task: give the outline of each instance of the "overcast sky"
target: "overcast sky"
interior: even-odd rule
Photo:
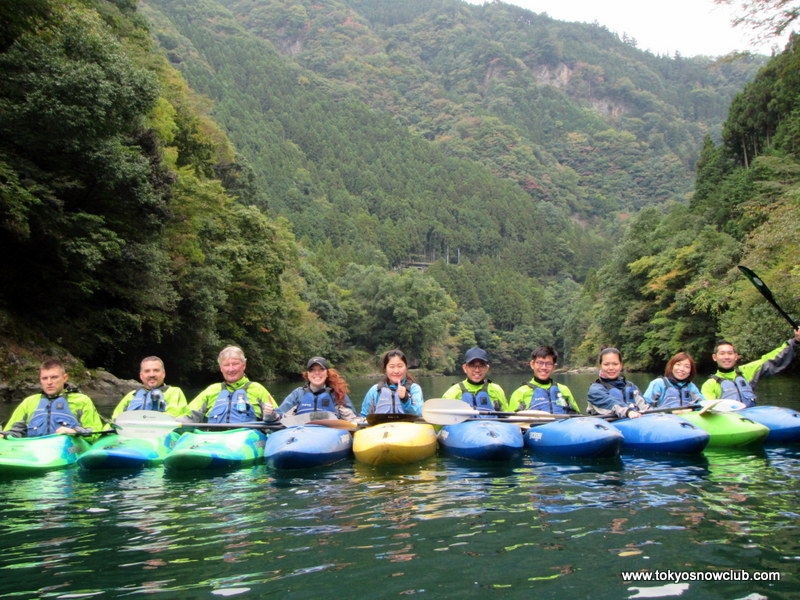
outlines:
[[[621,36],[625,34],[637,40],[637,47],[658,54],[674,55],[676,51],[686,57],[698,55],[721,56],[736,50],[770,54],[773,43],[782,51],[785,41],[774,40],[769,44],[757,46],[750,41],[751,33],[745,26],[733,27],[731,8],[717,5],[711,0],[502,0],[507,3],[518,5],[538,13],[547,13],[550,17],[564,21],[597,22]],[[483,4],[485,0],[466,0],[474,4]]]

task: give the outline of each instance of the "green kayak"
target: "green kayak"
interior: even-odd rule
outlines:
[[[114,434],[103,437],[95,443],[84,453],[78,458],[78,463],[82,468],[90,470],[103,469],[134,469],[159,465],[163,462],[166,455],[174,446],[181,434],[174,432],[170,432],[166,435],[162,435],[154,438],[138,438],[126,437]]]
[[[763,425],[736,413],[710,411],[702,415],[697,412],[682,414],[680,416],[708,432],[710,436],[708,447],[739,447],[762,443],[769,433],[769,429]]]
[[[89,448],[88,442],[82,437],[58,434],[27,438],[14,438],[0,439],[0,474],[15,474],[34,473],[66,468],[75,463],[80,455]]]
[[[263,460],[266,436],[262,431],[255,429],[239,428],[227,431],[196,431],[183,434],[169,453],[165,456],[164,463],[166,468],[172,470],[223,469],[237,468],[253,464]]]

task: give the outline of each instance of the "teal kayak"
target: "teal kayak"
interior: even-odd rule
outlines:
[[[679,415],[684,419],[706,431],[711,435],[707,447],[740,447],[763,443],[770,431],[767,427],[737,413],[725,412],[717,412],[713,410],[701,415],[698,411]]]
[[[263,460],[267,436],[261,431],[256,429],[239,428],[226,431],[196,431],[183,434],[164,459],[165,468],[172,470],[225,469],[244,467]]]
[[[154,438],[140,438],[124,437],[117,434],[113,434],[102,438],[93,444],[87,451],[80,455],[77,462],[82,468],[90,470],[107,469],[134,469],[160,465],[169,451],[173,448],[180,437],[179,433],[173,432]]]
[[[16,474],[33,473],[66,468],[75,463],[80,455],[90,447],[88,443],[83,437],[58,434],[27,438],[12,438],[0,439],[0,474]]]

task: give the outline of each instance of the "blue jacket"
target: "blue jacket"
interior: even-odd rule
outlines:
[[[419,385],[415,383],[411,383],[409,387],[404,379],[402,383],[407,389],[407,397],[399,402],[399,404],[405,414],[421,415],[424,401],[422,391]],[[378,389],[380,384],[376,384],[369,389],[363,401],[360,414],[364,417],[375,412],[375,408],[377,404],[380,394]],[[396,389],[396,386],[389,385],[386,387]]]

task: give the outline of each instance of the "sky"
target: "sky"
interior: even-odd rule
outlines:
[[[733,13],[730,7],[717,5],[710,0],[502,0],[507,3],[518,5],[537,13],[546,13],[552,18],[564,21],[596,22],[622,37],[623,33],[635,39],[639,49],[651,51],[655,54],[672,56],[677,52],[686,57],[699,55],[722,56],[734,51],[750,51],[769,55],[773,44],[781,51],[786,41],[776,39],[767,44],[757,45],[751,42],[752,32],[744,25],[734,28],[731,24]],[[485,0],[466,0],[474,4],[483,4]]]

